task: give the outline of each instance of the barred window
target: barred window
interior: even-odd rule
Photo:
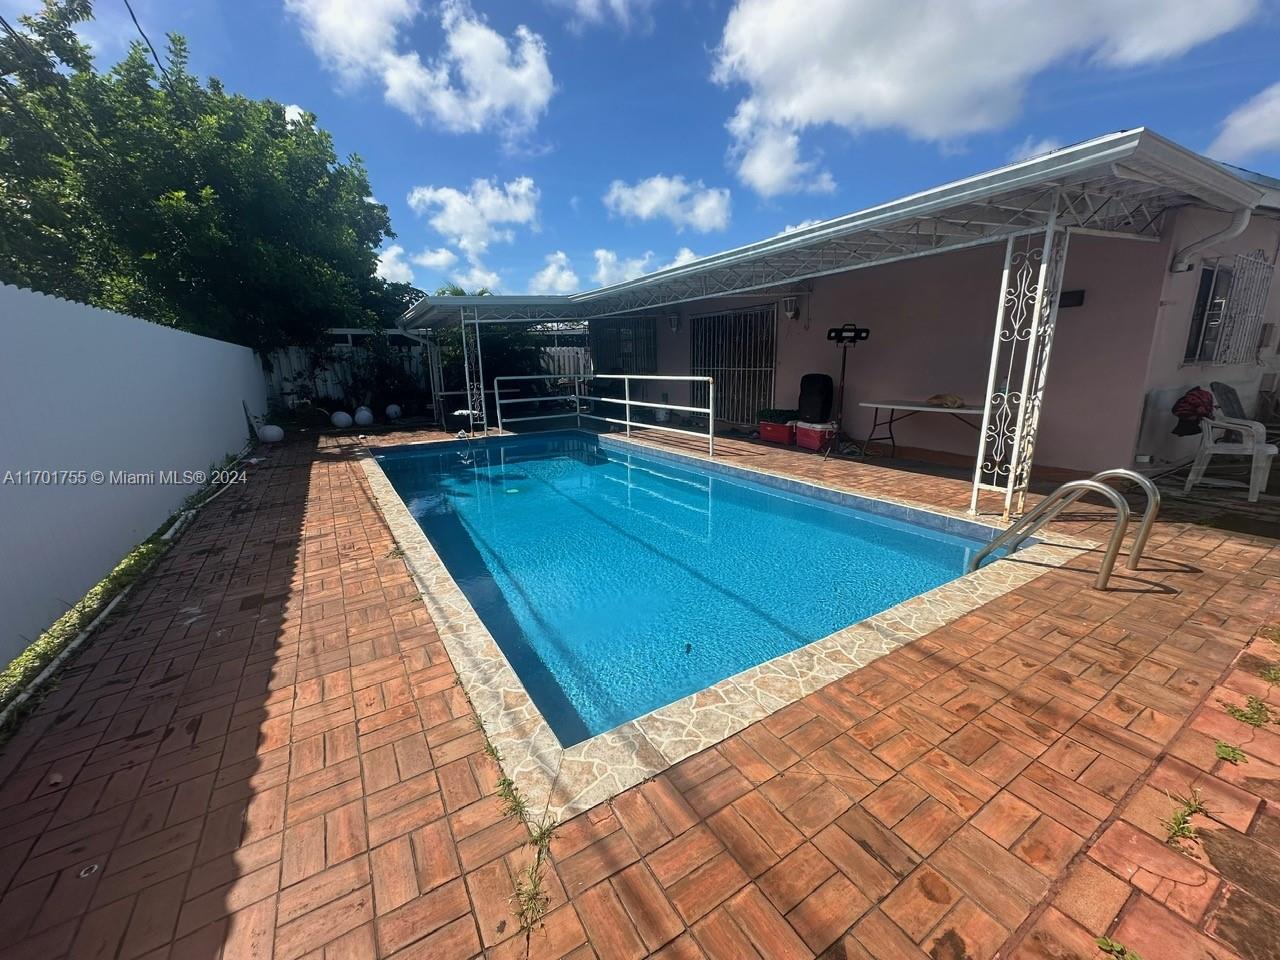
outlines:
[[[1187,363],[1238,364],[1255,362],[1262,334],[1263,317],[1274,267],[1260,250],[1253,253],[1205,262],[1202,266],[1184,358]]]

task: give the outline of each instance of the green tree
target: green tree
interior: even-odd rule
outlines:
[[[92,16],[91,0],[46,0],[41,14],[21,18],[21,29],[0,33],[0,279],[264,350],[288,344],[315,344],[329,327],[382,326],[422,294],[407,284],[391,284],[375,276],[377,248],[392,234],[387,207],[373,201],[366,171],[356,155],[339,162],[330,136],[308,115],[289,120],[281,103],[229,94],[215,78],[203,83],[188,71],[187,43],[178,35],[169,36],[167,64],[160,71],[141,42],[107,73],[98,72],[73,27]]]
[[[486,296],[491,295],[492,291],[487,287],[481,287],[469,293],[460,285],[452,282],[441,286],[435,292],[435,296]]]

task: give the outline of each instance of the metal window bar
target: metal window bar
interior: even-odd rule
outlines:
[[[1265,310],[1274,268],[1262,252],[1241,254],[1234,257],[1230,286],[1219,317],[1221,326],[1213,359],[1216,364],[1232,364],[1254,362],[1257,358]]]
[[[690,369],[692,374],[713,378],[718,386],[715,418],[738,424],[756,423],[759,409],[773,406],[777,339],[776,304],[690,317]],[[701,389],[694,386],[694,403],[703,403],[706,398]]]
[[[624,426],[629,437],[633,428],[699,436],[703,435],[701,431],[632,420],[631,413],[633,407],[656,408],[708,415],[706,434],[709,456],[714,456],[714,423],[715,385],[711,377],[622,374],[600,374],[573,377],[573,394],[563,398],[574,402],[574,411],[546,415],[504,416],[503,408],[515,404],[548,400],[543,396],[502,398],[499,382],[563,379],[555,374],[528,375],[495,377],[493,381],[498,432],[504,430],[504,424],[545,420],[575,418],[580,425],[583,418]],[[646,382],[653,381],[686,382],[693,386],[705,385],[709,401],[703,406],[656,403],[632,399],[632,381]],[[585,382],[591,380],[622,380],[625,393],[623,399],[592,396],[584,392]],[[624,415],[621,419],[583,411],[582,400],[588,400],[594,405],[611,404],[623,407]]]

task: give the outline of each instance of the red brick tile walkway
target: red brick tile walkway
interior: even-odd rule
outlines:
[[[1280,662],[1280,645],[1252,635],[1276,614],[1280,568],[1277,542],[1162,522],[1145,569],[1106,594],[1091,590],[1087,560],[1048,573],[561,826],[553,843],[545,924],[526,937],[512,911],[513,884],[533,857],[524,826],[503,814],[494,792],[499,772],[345,440],[275,449],[247,484],[212,503],[77,661],[0,757],[0,957],[243,958],[697,957],[968,958],[1097,958],[1093,937],[1108,933],[1149,960],[1260,960],[1280,956],[1280,728],[1233,720],[1222,704],[1280,704],[1263,672]],[[869,463],[832,462],[725,442],[724,454],[860,489],[938,504],[964,502],[965,483]],[[1194,789],[1208,810],[1191,818],[1198,837],[1170,847],[1163,822]],[[1087,535],[1099,515],[1082,504],[1064,526]],[[1218,758],[1216,740],[1241,747],[1247,763]]]

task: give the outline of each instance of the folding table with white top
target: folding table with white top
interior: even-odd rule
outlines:
[[[860,407],[874,408],[874,422],[863,446],[865,451],[866,445],[878,440],[888,440],[891,445],[890,456],[896,456],[896,439],[894,433],[894,424],[921,413],[941,413],[948,414],[978,431],[980,425],[965,418],[982,418],[985,409],[980,406],[969,406],[951,407],[932,405],[922,401],[904,401],[872,400],[858,403]],[[882,417],[882,411],[887,412],[887,417]],[[882,428],[886,429],[885,433],[877,432]]]

